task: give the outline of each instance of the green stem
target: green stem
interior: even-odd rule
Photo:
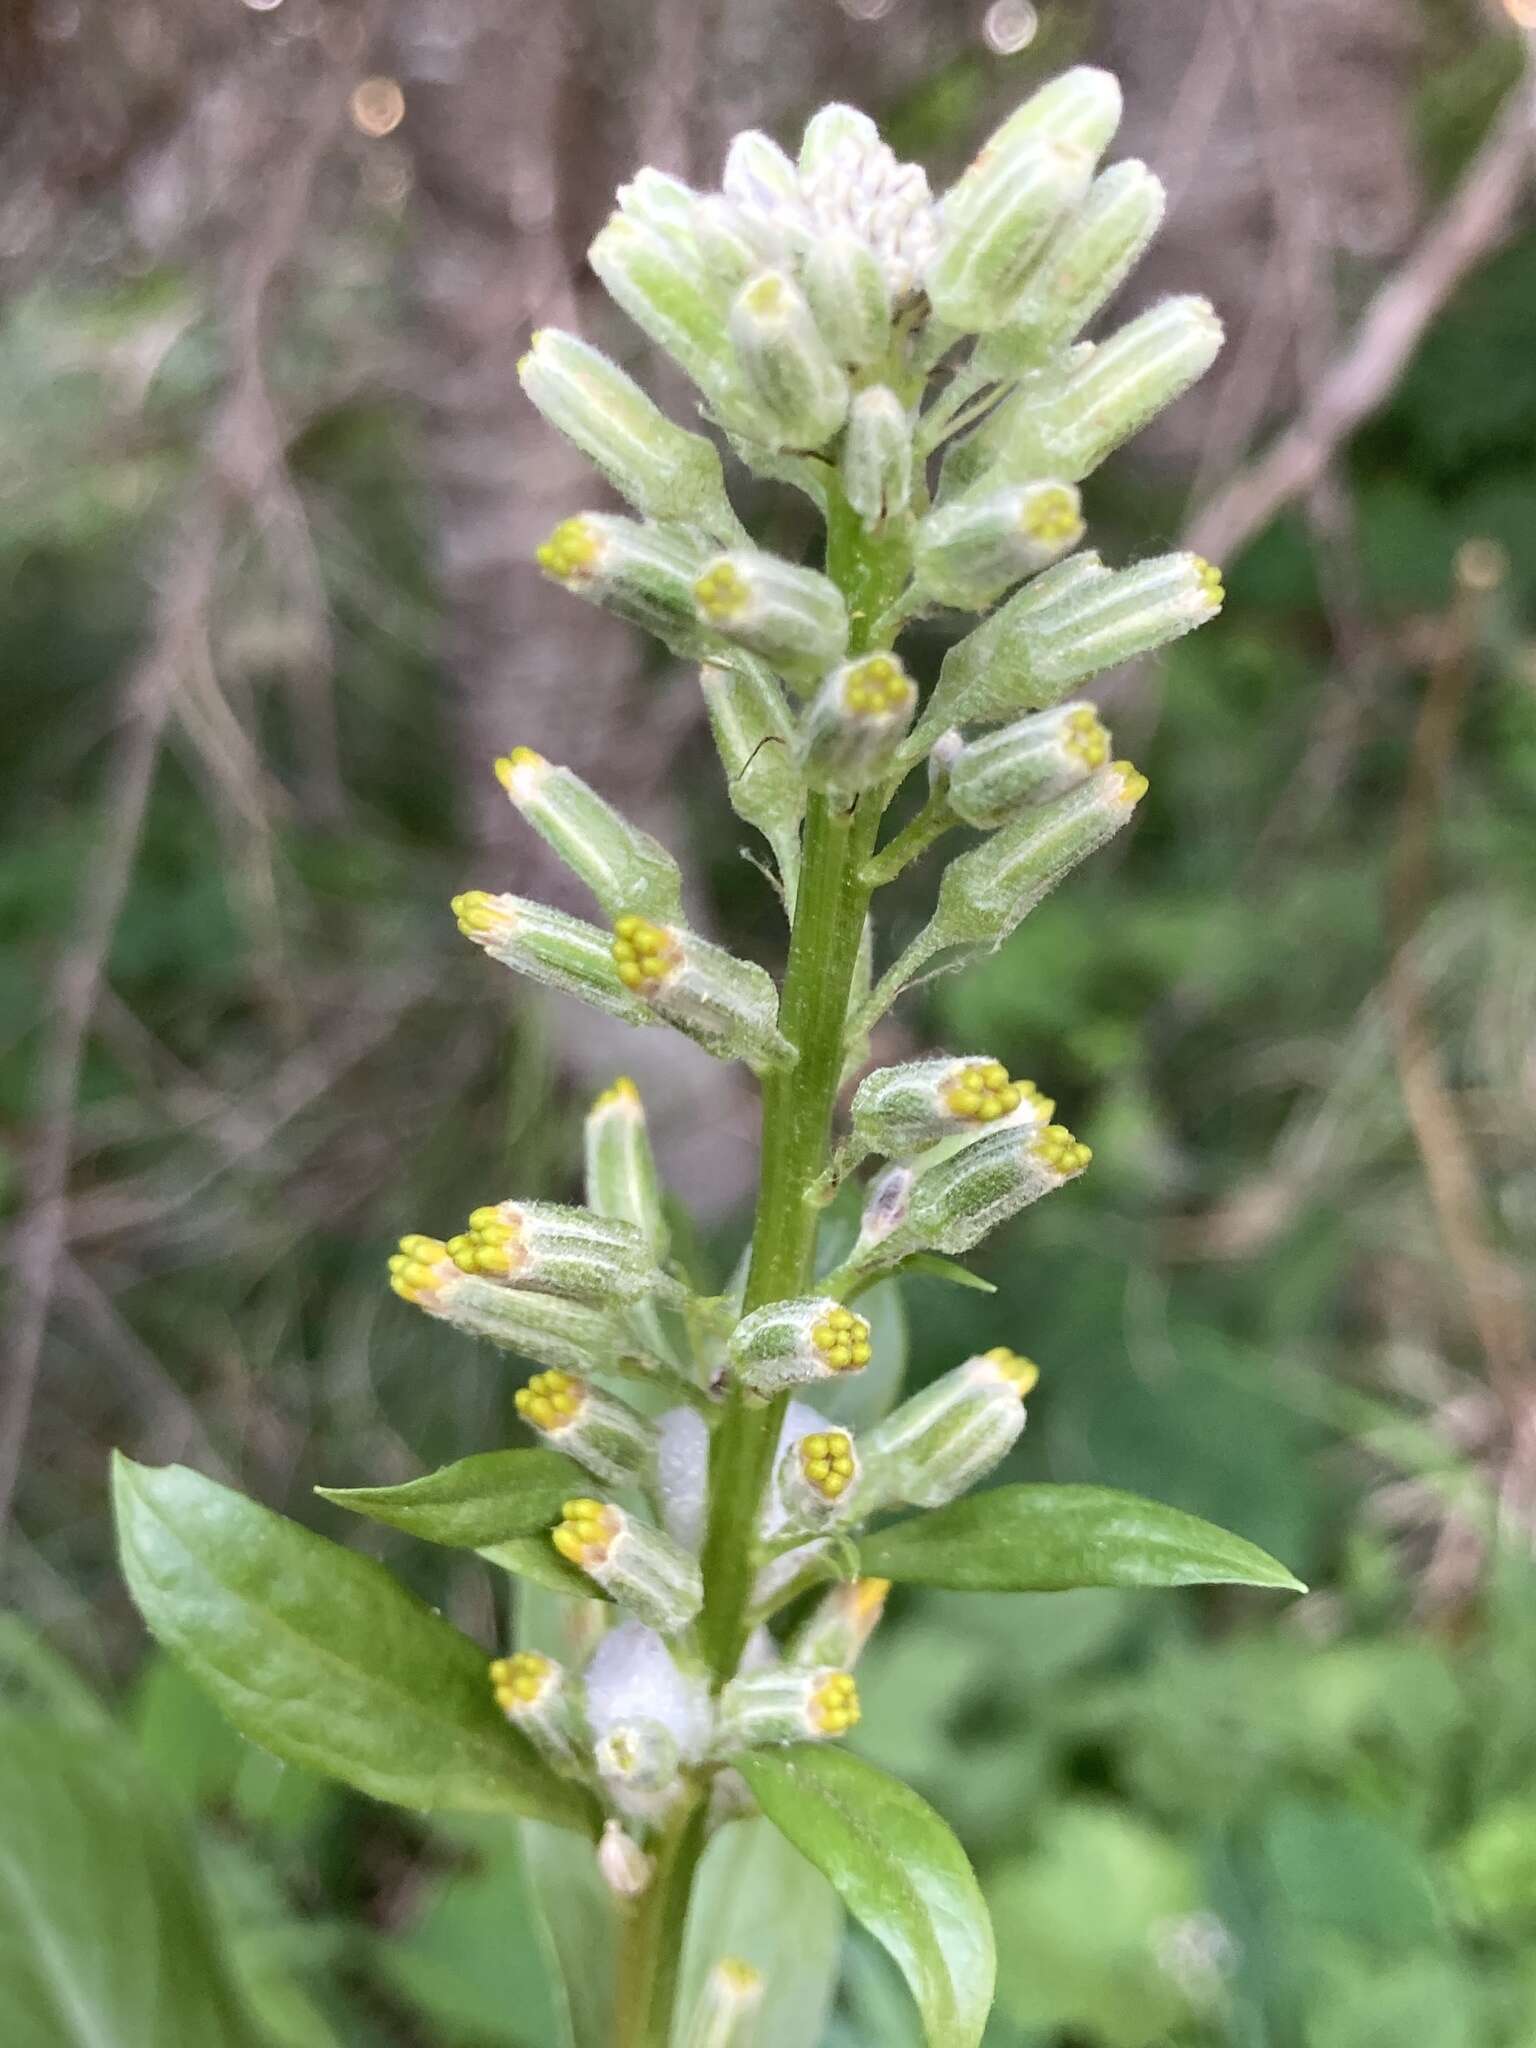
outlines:
[[[894,881],[907,866],[960,821],[949,807],[946,794],[941,790],[930,794],[923,807],[864,868],[864,879],[873,890]]]
[[[655,1869],[647,1889],[628,1906],[620,1938],[615,2007],[614,2048],[671,2048],[685,1923],[694,1875],[704,1846],[707,1801],[696,1793],[654,1845]]]

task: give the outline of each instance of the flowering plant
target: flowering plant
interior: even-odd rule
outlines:
[[[826,522],[819,569],[755,547],[729,503],[718,444],[666,418],[622,370],[577,337],[540,332],[521,366],[531,399],[606,475],[638,516],[580,514],[539,550],[541,567],[698,665],[708,715],[736,812],[764,836],[791,928],[783,984],[689,924],[676,861],[570,770],[520,746],[495,765],[512,805],[587,885],[605,923],[472,890],[454,904],[460,929],[494,960],[640,1027],[669,1026],[759,1077],[764,1155],[751,1242],[734,1284],[701,1296],[671,1249],[641,1100],[619,1080],[590,1109],[583,1207],[502,1198],[475,1209],[463,1229],[405,1236],[389,1265],[395,1292],[538,1368],[514,1398],[536,1445],[477,1454],[402,1486],[326,1492],[352,1512],[474,1551],[534,1588],[523,1636],[487,1673],[483,1653],[375,1565],[186,1471],[120,1463],[122,1554],[151,1628],[275,1752],[412,1807],[502,1811],[571,1832],[603,1881],[586,1910],[607,1918],[618,1966],[582,1997],[625,2048],[737,2048],[759,2038],[762,1972],[735,1952],[682,1969],[690,1900],[707,1906],[706,1847],[743,1822],[774,1828],[890,1952],[937,2048],[979,2041],[991,1999],[993,1945],[965,1855],[937,1813],[838,1741],[859,1719],[854,1667],[891,1586],[1048,1590],[1222,1582],[1297,1583],[1251,1543],[1166,1507],[1093,1486],[1006,1485],[969,1494],[1016,1441],[1037,1367],[1002,1344],[958,1363],[906,1401],[884,1359],[877,1305],[905,1269],[969,1279],[956,1260],[1090,1164],[1034,1083],[978,1049],[867,1070],[871,1031],[907,986],[999,945],[1031,908],[1129,820],[1146,783],[1074,691],[1211,618],[1223,596],[1211,565],[1186,552],[1115,569],[1082,546],[1080,483],[1213,360],[1222,330],[1194,298],[1168,299],[1098,342],[1079,339],[1158,227],[1163,195],[1138,162],[1096,170],[1120,115],[1108,75],[1080,68],[1038,90],[997,132],[941,203],[852,108],[825,107],[809,124],[796,162],[757,133],[739,135],[707,196],[644,169],[621,193],[590,257],[597,274],[698,387],[705,417],[748,470],[803,491]],[[878,890],[953,834],[926,925],[877,976],[871,910]],[[897,648],[907,623],[940,608],[977,614],[924,700]],[[851,1243],[821,1243],[830,1197],[872,1158],[880,1162]],[[887,811],[915,773],[927,791],[894,833]],[[863,1071],[834,1143],[842,1085]]]

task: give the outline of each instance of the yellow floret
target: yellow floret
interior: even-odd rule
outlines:
[[[577,516],[562,522],[536,551],[536,560],[547,573],[561,581],[577,582],[589,579],[597,568],[602,549],[600,532],[587,519]]]
[[[849,1309],[840,1306],[833,1310],[811,1330],[811,1341],[825,1367],[834,1372],[858,1370],[867,1365],[871,1356],[870,1327],[866,1320]]]
[[[519,1213],[511,1207],[484,1206],[471,1213],[467,1230],[449,1241],[448,1252],[459,1269],[468,1274],[507,1279],[514,1278],[526,1267],[528,1255],[524,1244]]]
[[[1075,711],[1067,718],[1062,743],[1064,750],[1089,770],[1102,766],[1108,757],[1110,735],[1092,708],[1084,707]]]
[[[898,659],[891,655],[879,654],[850,666],[844,677],[842,691],[844,709],[861,717],[883,717],[904,712],[916,697],[914,687]]]
[[[1066,1126],[1054,1124],[1045,1127],[1036,1138],[1032,1148],[1035,1156],[1052,1170],[1065,1178],[1078,1174],[1090,1163],[1093,1155],[1090,1148],[1076,1139]]]
[[[1121,760],[1112,764],[1112,770],[1119,778],[1120,785],[1118,794],[1121,800],[1128,805],[1135,805],[1146,792],[1149,786],[1148,779],[1129,760]]]
[[[1055,487],[1032,493],[1025,503],[1021,523],[1024,532],[1031,538],[1044,544],[1058,544],[1075,538],[1083,531],[1078,494],[1067,487]]]
[[[945,1107],[954,1115],[967,1121],[989,1123],[1011,1114],[1025,1101],[1032,1103],[1043,1116],[1048,1116],[1054,1106],[1043,1098],[1033,1082],[1028,1080],[1013,1081],[1002,1063],[994,1061],[978,1061],[966,1064],[943,1085],[941,1093]]]
[[[514,1394],[514,1404],[519,1415],[532,1426],[548,1433],[555,1433],[567,1427],[580,1411],[587,1398],[586,1384],[580,1379],[557,1369],[550,1369],[534,1375],[526,1385]]]
[[[807,1718],[813,1730],[822,1736],[835,1737],[845,1734],[857,1724],[860,1718],[860,1707],[855,1680],[849,1672],[835,1672],[825,1678],[812,1694],[807,1704]]]
[[[510,1715],[521,1709],[536,1704],[548,1687],[558,1668],[552,1660],[536,1652],[524,1651],[491,1662],[489,1673],[497,1706]]]
[[[1219,610],[1224,602],[1225,593],[1222,572],[1219,567],[1198,555],[1194,560],[1197,577],[1203,592],[1210,601],[1213,611]]]
[[[449,1246],[439,1240],[418,1234],[410,1234],[399,1240],[399,1250],[388,1259],[391,1288],[402,1298],[420,1306],[431,1306],[445,1277],[444,1269],[450,1262]]]
[[[611,1545],[623,1531],[624,1519],[621,1510],[593,1499],[577,1498],[562,1503],[562,1522],[551,1531],[551,1540],[556,1550],[570,1562],[587,1571],[592,1571],[606,1562]]]
[[[633,993],[646,997],[654,996],[681,962],[681,949],[671,932],[635,914],[628,914],[615,921],[611,953],[620,981]]]
[[[494,773],[504,789],[516,800],[532,793],[532,787],[542,780],[549,764],[545,757],[532,748],[520,745],[493,763]]]
[[[983,1356],[999,1375],[1013,1387],[1022,1399],[1034,1388],[1039,1378],[1039,1368],[1034,1362],[1003,1345],[988,1350]]]
[[[851,1438],[844,1431],[816,1432],[799,1440],[797,1452],[801,1470],[807,1483],[826,1500],[835,1501],[849,1488],[856,1474],[856,1462]]]
[[[588,1115],[595,1115],[618,1107],[635,1114],[643,1113],[640,1095],[636,1084],[628,1076],[620,1076],[593,1101]]]
[[[716,624],[728,624],[738,619],[751,606],[752,594],[749,584],[733,564],[727,560],[714,564],[699,577],[693,587],[693,595],[698,608],[709,621]]]

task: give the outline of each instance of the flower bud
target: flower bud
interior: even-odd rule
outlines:
[[[548,576],[579,596],[600,605],[657,638],[679,655],[696,656],[708,651],[711,638],[701,630],[692,588],[707,554],[702,544],[681,530],[637,522],[617,515],[590,513],[565,519],[535,551],[537,562]]]
[[[1064,216],[1087,192],[1094,158],[1078,144],[1033,134],[1006,140],[1000,130],[942,202],[939,247],[926,275],[927,292],[939,317],[965,330],[981,332],[1002,325],[1031,267]]]
[[[739,1324],[729,1340],[728,1357],[737,1381],[758,1395],[769,1396],[789,1387],[864,1369],[871,1357],[870,1325],[862,1316],[826,1296],[771,1303],[749,1314]]]
[[[843,599],[835,585],[815,571],[794,566],[765,551],[745,550],[716,555],[703,566],[691,588],[699,620],[707,627],[764,658],[804,689],[842,658],[848,639],[848,621]]]
[[[1155,235],[1163,216],[1167,196],[1160,181],[1142,162],[1130,160],[1114,165],[1096,178],[1080,208],[1052,241],[1011,308],[1007,326],[989,338],[983,363],[999,370],[1026,368],[1075,338],[1117,290]]]
[[[981,157],[1006,148],[1026,137],[1069,143],[1097,159],[1113,138],[1121,118],[1123,102],[1119,81],[1108,70],[1077,65],[1049,80],[1024,101],[983,146]]]
[[[741,530],[726,496],[719,454],[712,442],[675,424],[618,365],[577,337],[552,328],[538,331],[517,369],[523,388],[539,412],[598,468],[629,503],[651,519],[689,522],[728,537]]]
[[[783,1665],[737,1677],[721,1693],[717,1753],[725,1757],[740,1750],[841,1737],[859,1723],[860,1709],[856,1684],[850,1673],[836,1669]]]
[[[713,1730],[713,1712],[708,1685],[702,1677],[680,1665],[660,1635],[636,1620],[626,1619],[605,1633],[588,1664],[585,1675],[586,1713],[591,1732],[600,1739],[616,1728],[643,1721],[664,1730],[674,1744],[674,1753],[685,1762],[698,1762],[708,1754]]]
[[[777,990],[769,974],[754,963],[743,961],[681,926],[657,924],[633,914],[616,920],[611,953],[619,981],[661,1018],[721,1059],[742,1059],[757,1072],[794,1064],[796,1052],[776,1029]]]
[[[728,148],[722,174],[722,189],[726,197],[742,207],[772,217],[777,213],[797,214],[803,204],[798,172],[794,163],[772,139],[760,131],[750,130],[737,133]]]
[[[692,235],[691,213],[687,230],[677,224],[665,230],[626,214],[613,216],[589,247],[589,262],[610,296],[648,336],[683,368],[724,423],[761,430],[725,328],[721,295],[703,263]]]
[[[728,1956],[717,1961],[709,1970],[694,2010],[686,2040],[686,2048],[751,2048],[764,1998],[764,1981],[760,1972],[744,1960]]]
[[[881,1618],[891,1581],[869,1576],[841,1584],[827,1592],[789,1641],[788,1661],[795,1664],[851,1670]]]
[[[841,1276],[887,1270],[912,1253],[931,1250],[956,1255],[969,1249],[1021,1209],[1083,1172],[1093,1154],[1062,1125],[1048,1125],[1038,1131],[1027,1126],[996,1129],[913,1175],[901,1221],[878,1237],[863,1231]]]
[[[686,1405],[666,1410],[656,1421],[657,1439],[656,1484],[662,1523],[668,1535],[684,1550],[697,1553],[703,1537],[709,1455],[709,1429],[697,1409]]]
[[[681,250],[692,251],[694,247],[694,229],[700,197],[691,187],[677,177],[651,166],[644,166],[638,170],[632,180],[618,188],[616,199],[619,210],[628,220],[672,240]]]
[[[676,861],[658,839],[634,825],[569,768],[553,766],[532,748],[520,747],[495,762],[495,772],[513,805],[594,894],[610,919],[633,909],[672,919],[681,915],[681,873]]]
[[[659,1291],[671,1297],[679,1291],[677,1283],[658,1273],[645,1238],[634,1225],[578,1206],[511,1200],[474,1209],[465,1230],[448,1240],[448,1254],[460,1271],[523,1289],[606,1305],[637,1301]]]
[[[837,168],[864,151],[881,144],[878,126],[867,114],[845,103],[829,102],[814,113],[806,125],[798,155],[798,169],[802,189],[820,173]]]
[[[629,1362],[648,1363],[617,1318],[609,1310],[560,1296],[509,1287],[497,1281],[462,1273],[443,1242],[414,1233],[400,1239],[400,1250],[388,1260],[392,1287],[400,1297],[470,1335],[480,1337],[543,1365],[578,1375],[591,1371],[613,1372]]]
[[[883,652],[860,657],[834,668],[805,714],[799,752],[808,785],[817,790],[850,799],[879,780],[890,766],[916,707],[917,691],[897,655]]]
[[[799,1435],[790,1443],[779,1463],[776,1482],[786,1518],[791,1525],[815,1528],[841,1515],[859,1486],[861,1463],[852,1436],[844,1430],[825,1426]]]
[[[1047,371],[1027,379],[988,425],[985,436],[994,460],[988,474],[1015,480],[1047,474],[1079,480],[1091,472],[1202,376],[1220,350],[1225,330],[1207,300],[1190,296],[1166,299],[1075,359],[1064,379]]]
[[[638,1230],[656,1263],[665,1255],[668,1238],[660,1185],[641,1099],[633,1081],[622,1077],[595,1099],[584,1123],[585,1184],[589,1205],[600,1215],[624,1220]]]
[[[992,1470],[1015,1444],[1025,1423],[1024,1399],[1039,1377],[1036,1366],[1003,1347],[999,1347],[962,1364],[901,1405],[869,1434],[870,1458],[879,1458],[884,1498],[932,1508],[958,1497]]]
[[[720,193],[705,196],[696,210],[694,229],[701,256],[712,277],[732,293],[766,265],[782,260],[786,252],[782,238],[773,233],[762,218],[750,216]]]
[[[888,387],[875,384],[858,393],[851,402],[841,455],[842,486],[849,503],[869,531],[908,507],[913,460],[912,426],[906,408]]]
[[[664,1535],[613,1504],[578,1497],[563,1503],[561,1522],[551,1531],[551,1541],[557,1553],[593,1579],[614,1601],[663,1635],[675,1634],[693,1619],[702,1604],[702,1582],[697,1563]]]
[[[1224,595],[1220,572],[1199,556],[1184,552],[1155,557],[1122,570],[1108,570],[1092,552],[1070,558],[1027,585],[948,652],[919,730],[933,724],[1002,722],[1027,709],[1044,709],[1062,700],[1075,685],[1105,669],[1150,652],[1200,626],[1219,612]]]
[[[727,781],[727,795],[735,813],[767,837],[778,863],[788,901],[792,906],[799,865],[799,832],[805,804],[805,785],[796,763],[796,733],[780,686],[768,666],[740,650],[729,665],[707,664],[700,670],[700,682],[711,729]]]
[[[629,1024],[647,1025],[656,1021],[648,1007],[629,994],[617,974],[612,957],[610,935],[597,926],[526,898],[475,890],[454,897],[451,904],[460,930],[494,959],[537,982],[587,1002]]]
[[[1006,823],[1022,806],[1046,802],[1077,786],[1109,759],[1111,739],[1092,704],[1076,702],[1033,714],[965,744],[956,755],[950,772],[949,800],[952,810],[967,823],[987,830]]]
[[[1003,1124],[1043,1126],[1054,1112],[1054,1103],[1029,1080],[1013,1081],[1002,1063],[988,1059],[936,1057],[874,1070],[858,1085],[851,1106],[853,1148],[861,1158],[870,1151],[891,1159],[907,1159],[941,1142]]]
[[[489,1672],[495,1700],[508,1720],[558,1769],[568,1769],[576,1760],[584,1732],[579,1706],[567,1673],[557,1661],[535,1651],[522,1651],[490,1663]]]
[[[656,1466],[656,1434],[654,1426],[619,1399],[570,1374],[553,1370],[539,1373],[513,1395],[518,1416],[607,1487],[620,1488],[637,1482],[648,1484]]]
[[[889,346],[892,314],[890,294],[884,272],[873,250],[849,228],[837,228],[817,236],[806,253],[802,268],[803,288],[818,331],[837,363],[859,368],[880,358]]]
[[[662,1818],[681,1790],[679,1747],[664,1726],[652,1720],[638,1719],[613,1725],[594,1745],[593,1758],[608,1798],[630,1816],[652,1821]]]
[[[654,1860],[644,1852],[616,1819],[609,1819],[605,1824],[597,1852],[599,1870],[610,1890],[620,1899],[631,1900],[642,1895],[648,1887],[654,1874]]]
[[[804,295],[786,270],[762,270],[739,291],[730,309],[728,330],[747,387],[769,426],[772,445],[797,449],[818,449],[839,429],[846,414],[849,396],[847,378],[819,329]]]
[[[1079,494],[1071,485],[1047,481],[1008,487],[984,497],[968,499],[935,510],[919,522],[914,533],[914,573],[920,588],[946,605],[982,611],[1013,584],[1043,569],[1080,541],[1084,533]]]
[[[801,187],[814,235],[850,231],[873,253],[881,268],[892,304],[903,304],[916,293],[938,241],[935,210],[926,175],[919,165],[900,163],[871,122],[851,109],[834,107],[812,120],[802,147]]]

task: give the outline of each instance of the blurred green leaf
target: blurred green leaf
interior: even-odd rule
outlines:
[[[493,1706],[483,1656],[475,1645],[399,1586],[379,1565],[306,1530],[183,1467],[144,1468],[119,1455],[114,1462],[114,1493],[123,1563],[135,1601],[158,1638],[185,1661],[241,1731],[277,1754],[341,1778],[364,1791],[411,1807],[506,1811],[591,1830],[595,1817],[587,1796],[553,1774]]]
[[[861,1572],[906,1582],[970,1591],[1057,1591],[1088,1587],[1171,1587],[1224,1582],[1305,1591],[1289,1572],[1254,1545],[1176,1509],[1106,1488],[1021,1484],[962,1499],[932,1513],[898,1522],[865,1538],[859,1547]]]
[[[477,1454],[403,1484],[381,1488],[315,1488],[322,1497],[346,1509],[438,1544],[475,1549],[530,1536],[559,1520],[563,1501],[590,1488],[590,1477],[576,1464],[555,1452],[543,1449],[518,1449]]]
[[[901,1968],[923,2019],[930,2048],[976,2048],[986,2024],[995,1978],[995,1954],[986,1909],[969,1862],[945,1823],[910,1789],[844,1749],[801,1744],[780,1750],[745,1753],[733,1759],[771,1822],[826,1876],[850,1912],[880,1941]]]
[[[605,1603],[608,1597],[590,1576],[559,1555],[544,1535],[513,1539],[481,1548],[478,1554],[502,1570],[547,1590],[590,1602]]]

